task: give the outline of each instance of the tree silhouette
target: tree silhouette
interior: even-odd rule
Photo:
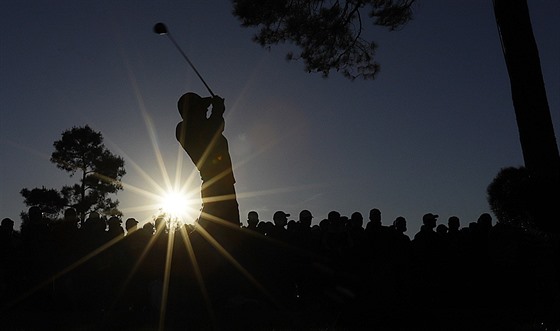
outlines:
[[[38,206],[41,210],[43,212],[55,217],[60,214],[63,208],[68,205],[68,201],[64,197],[58,190],[54,189],[48,189],[43,186],[42,188],[35,188],[31,190],[25,188],[20,191],[20,193],[24,198],[24,204],[30,207],[33,206]]]
[[[533,33],[529,12],[526,0],[493,0],[494,10],[500,36],[505,60],[510,80],[512,97],[525,165],[529,172],[532,185],[540,188],[533,193],[539,208],[535,208],[534,222],[545,231],[560,232],[560,224],[556,217],[557,198],[560,193],[560,157],[556,141],[541,68],[538,50]]]
[[[300,0],[291,1],[280,0],[257,1],[253,0],[233,0],[234,13],[242,22],[242,26],[260,28],[253,40],[265,47],[288,41],[301,48],[299,55],[288,54],[289,59],[303,59],[308,72],[320,72],[326,77],[333,68],[352,80],[360,76],[366,79],[374,78],[379,69],[379,64],[374,61],[375,42],[364,40],[361,36],[363,25],[361,12],[369,9],[369,16],[375,25],[385,26],[392,30],[403,26],[412,19],[412,5],[416,0],[348,0],[344,1]],[[511,84],[512,95],[525,165],[530,172],[533,185],[538,187],[539,207],[535,208],[534,223],[546,231],[560,232],[560,222],[554,222],[555,197],[560,193],[560,156],[556,142],[541,69],[537,46],[534,37],[526,0],[493,0],[494,10]]]
[[[34,189],[30,191],[24,188],[21,192],[25,199],[25,203],[29,205],[40,205],[44,207],[54,201],[58,202],[64,201],[66,206],[75,208],[82,220],[91,211],[101,210],[108,214],[121,215],[117,208],[119,202],[108,197],[109,194],[115,193],[123,188],[120,180],[126,173],[124,166],[124,160],[120,157],[113,154],[104,146],[102,134],[93,130],[87,125],[83,127],[75,127],[62,133],[61,139],[54,142],[55,151],[52,153],[50,161],[55,164],[58,168],[70,173],[70,178],[77,173],[81,174],[79,182],[70,186],[64,186],[60,191],[41,189]],[[57,205],[52,205],[51,208],[60,207]],[[55,200],[50,199],[56,196]]]
[[[487,189],[487,199],[492,211],[501,223],[507,224],[525,229],[531,227],[535,226],[534,222],[535,206],[534,202],[535,190],[530,179],[529,171],[524,167],[516,168],[512,167],[502,168]]]
[[[254,40],[265,47],[289,41],[302,49],[298,54],[288,53],[287,58],[290,60],[303,59],[307,72],[320,72],[326,78],[331,70],[339,71],[346,77],[352,79],[359,77],[366,79],[373,79],[379,70],[379,65],[374,58],[377,45],[372,41],[365,40],[361,35],[363,26],[362,15],[365,10],[375,25],[387,27],[391,30],[398,29],[412,19],[411,7],[415,0],[400,0],[390,1],[378,0],[346,1],[298,0],[294,1],[280,0],[257,1],[251,0],[233,0],[234,14],[240,19],[244,27],[257,27],[261,30],[254,36]]]

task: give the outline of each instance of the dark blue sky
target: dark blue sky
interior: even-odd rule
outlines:
[[[124,216],[146,221],[158,210],[154,197],[177,183],[187,183],[197,198],[200,183],[193,166],[175,141],[174,130],[179,118],[175,102],[185,92],[208,93],[169,41],[152,33],[153,24],[163,20],[215,93],[226,99],[226,132],[233,160],[242,221],[250,210],[257,210],[262,219],[271,219],[274,211],[283,210],[295,217],[303,209],[310,209],[318,222],[334,209],[347,216],[358,210],[366,217],[370,208],[380,208],[384,224],[389,224],[399,215],[409,220],[409,235],[418,231],[423,213],[439,213],[441,222],[456,214],[464,226],[489,210],[486,201],[486,187],[502,167],[523,165],[508,78],[490,0],[460,1],[417,1],[414,20],[400,31],[389,33],[375,26],[365,32],[379,44],[378,59],[383,69],[375,81],[349,81],[334,72],[328,79],[304,72],[302,63],[287,63],[284,58],[289,44],[267,51],[251,41],[254,30],[241,28],[228,1],[3,1],[0,5],[0,163],[0,216],[19,220],[19,212],[26,209],[19,194],[20,188],[57,187],[77,181],[49,162],[53,143],[65,129],[86,124],[103,133],[108,149],[124,157],[128,173],[124,178],[125,190],[117,194]],[[530,0],[532,22],[539,49],[556,135],[560,132],[560,2],[553,0]]]

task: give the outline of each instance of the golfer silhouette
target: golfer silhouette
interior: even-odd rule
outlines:
[[[198,221],[201,226],[209,227],[213,224],[228,222],[240,226],[239,212],[234,185],[235,181],[227,140],[223,134],[225,123],[223,116],[225,110],[224,99],[218,96],[208,97],[202,97],[195,93],[189,92],[181,96],[178,102],[178,110],[183,120],[176,126],[176,138],[187,153],[199,171],[202,179],[201,194],[203,205],[201,214]]]

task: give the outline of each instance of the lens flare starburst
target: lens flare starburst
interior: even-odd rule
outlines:
[[[171,190],[161,195],[159,199],[160,209],[165,215],[171,219],[177,220],[182,223],[192,224],[195,218],[198,211],[194,208],[194,202],[193,198],[186,193],[178,190]]]

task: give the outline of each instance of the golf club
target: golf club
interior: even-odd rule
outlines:
[[[177,43],[169,32],[165,24],[160,22],[156,24],[155,24],[153,29],[155,34],[162,35],[166,35],[169,39],[175,46],[200,79],[207,89],[213,98],[215,96],[214,94],[208,85],[195,67],[184,52]]]

